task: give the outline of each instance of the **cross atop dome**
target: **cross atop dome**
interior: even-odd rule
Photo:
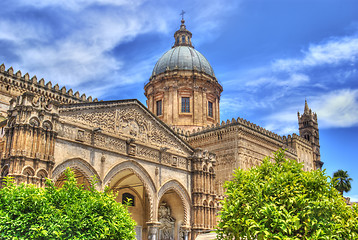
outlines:
[[[172,47],[183,46],[188,46],[193,47],[191,43],[191,41],[192,33],[186,29],[184,17],[185,12],[183,9],[180,15],[182,16],[180,28],[179,30],[175,32],[174,36],[175,40],[174,46]]]

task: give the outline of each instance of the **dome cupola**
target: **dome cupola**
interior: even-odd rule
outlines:
[[[220,123],[219,103],[221,92],[223,91],[222,86],[218,83],[213,70],[207,59],[198,51],[194,48],[191,41],[192,33],[186,29],[185,21],[182,17],[180,28],[175,32],[174,36],[175,42],[171,49],[164,53],[154,66],[153,71],[148,83],[144,87],[147,100],[147,106],[156,116],[168,124],[188,130],[195,128]]]

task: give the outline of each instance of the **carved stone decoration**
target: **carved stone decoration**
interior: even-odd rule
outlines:
[[[82,130],[78,130],[77,133],[76,140],[80,141],[84,141],[84,131]]]
[[[39,127],[39,123],[40,124],[38,120],[38,119],[33,117],[33,118],[30,119],[29,124],[34,127]]]
[[[136,154],[136,145],[132,143],[131,143],[127,145],[127,154],[131,156],[135,156]]]
[[[122,110],[117,110],[117,118],[116,120],[117,124],[116,128],[120,132],[122,132],[127,135],[130,135],[144,142],[148,142],[148,132],[149,124],[147,120],[141,113],[134,109],[124,109]]]
[[[100,112],[80,112],[66,116],[70,120],[77,123],[83,123],[90,126],[100,128],[107,131],[112,132],[116,131],[115,130],[115,121],[114,123],[115,116],[115,112],[113,111],[104,111]]]
[[[174,240],[175,220],[171,215],[171,210],[169,206],[164,202],[160,204],[160,205],[158,213],[159,215],[159,221],[161,224],[159,228],[159,240]]]

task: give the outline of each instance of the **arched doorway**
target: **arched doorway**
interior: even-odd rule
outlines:
[[[131,214],[131,216],[137,224],[136,229],[136,235],[137,239],[147,239],[147,228],[146,224],[149,220],[150,216],[150,204],[147,192],[143,183],[141,179],[132,170],[128,169],[124,169],[116,174],[112,179],[108,186],[115,193],[116,197],[116,201],[120,202],[124,204],[128,204],[128,209]]]
[[[158,220],[160,223],[158,234],[158,240],[177,240],[188,239],[188,233],[190,226],[190,221],[189,223],[190,215],[190,201],[189,196],[186,191],[184,187],[176,181],[172,180],[163,185],[158,194],[159,199],[158,212]]]
[[[103,184],[113,190],[117,194],[117,202],[126,202],[126,200],[131,199],[134,206],[129,206],[129,211],[132,215],[132,218],[137,222],[136,233],[136,239],[148,239],[149,228],[148,223],[155,221],[156,213],[156,199],[155,197],[156,189],[151,177],[145,169],[139,164],[133,161],[125,161],[113,167],[106,175],[103,181]]]
[[[100,191],[102,188],[102,182],[97,172],[89,163],[84,160],[77,158],[73,159],[70,159],[65,161],[61,163],[55,167],[52,173],[52,179],[55,183],[55,186],[60,187],[62,187],[65,179],[65,175],[64,173],[68,167],[69,168],[74,172],[78,185],[79,184],[83,184],[86,189],[90,186],[90,182],[92,177],[95,176],[98,181],[96,184],[96,189]]]

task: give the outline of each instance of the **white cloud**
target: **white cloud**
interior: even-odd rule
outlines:
[[[267,77],[261,77],[256,80],[246,82],[246,86],[253,87],[264,85],[276,86],[293,88],[299,86],[303,85],[309,82],[310,78],[307,75],[299,73],[292,73],[294,74],[290,74],[287,78],[280,78],[275,76]]]
[[[36,8],[55,7],[60,7],[64,9],[75,11],[79,11],[87,7],[95,4],[100,5],[114,6],[118,7],[121,6],[132,7],[136,7],[142,4],[144,2],[140,0],[131,1],[133,0],[64,0],[66,1],[60,0],[19,0],[19,4],[26,6],[31,6]]]
[[[312,104],[312,109],[316,109],[317,114],[318,116],[319,126],[323,128],[334,127],[349,127],[358,125],[358,89],[343,89],[330,92],[314,98]]]
[[[332,39],[326,43],[320,44],[311,44],[307,51],[302,51],[304,55],[302,58],[281,59],[275,60],[272,64],[273,70],[278,71],[297,71],[306,68],[311,67],[315,67],[328,64],[331,65],[335,65],[339,64],[343,62],[353,62],[357,61],[358,53],[358,36],[348,36],[350,37],[336,38]]]
[[[139,60],[121,58],[121,53],[113,55],[112,50],[124,43],[128,43],[139,36],[149,32],[153,33],[172,34],[173,29],[169,28],[175,20],[179,28],[179,11],[174,13],[175,9],[165,2],[117,0],[71,0],[67,1],[51,0],[36,0],[32,1],[20,0],[16,6],[20,8],[25,6],[49,13],[54,9],[60,8],[62,12],[57,20],[55,29],[52,21],[42,21],[40,17],[35,23],[30,19],[19,18],[15,21],[0,17],[0,38],[9,41],[15,47],[12,53],[18,57],[15,62],[6,60],[6,65],[20,66],[22,72],[31,71],[44,80],[74,88],[81,86],[82,90],[89,94],[100,94],[94,96],[99,98],[109,90],[124,84],[135,84],[139,82],[145,82],[149,77],[155,62],[152,55],[159,55],[163,53],[152,52],[148,57],[141,55]],[[224,3],[215,0],[205,6],[203,11],[190,13],[191,19],[198,18],[209,24],[214,23],[217,28],[217,22],[214,17],[210,19],[204,13],[213,12],[215,8]],[[215,14],[224,14],[227,10],[222,9]],[[88,88],[84,87],[87,81],[92,81]],[[133,66],[127,62],[139,61]],[[192,4],[199,4],[199,1]]]
[[[346,89],[337,90],[316,96],[310,97],[308,103],[313,112],[317,112],[319,128],[350,127],[358,125],[358,90]],[[279,112],[270,115],[264,118],[265,123],[265,128],[283,135],[290,134],[298,131],[298,121],[296,113],[298,109],[303,109],[303,104],[301,105],[292,105]]]

